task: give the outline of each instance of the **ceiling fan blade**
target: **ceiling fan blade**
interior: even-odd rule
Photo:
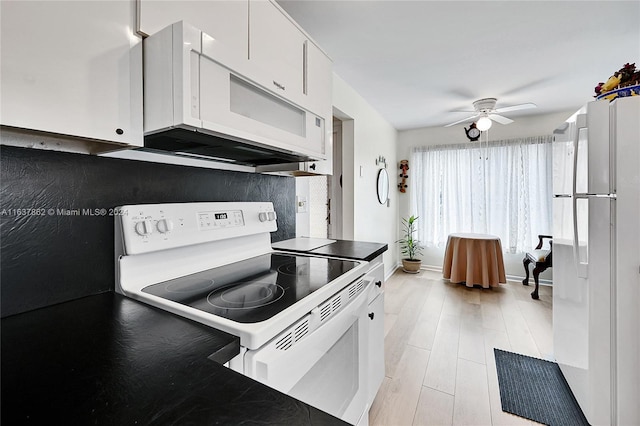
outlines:
[[[464,100],[471,99],[475,97],[475,95],[471,90],[459,87],[455,87],[457,88],[450,89],[445,92],[447,94],[454,95],[459,98]]]
[[[488,116],[490,119],[495,121],[501,124],[506,125],[504,124],[509,124],[513,122],[513,120],[503,116],[495,114],[489,114]]]
[[[538,108],[536,107],[538,106],[533,103],[524,103],[522,104],[514,105],[495,109],[495,112],[501,113],[519,110],[521,110],[533,108]]]
[[[472,120],[480,116],[480,114],[476,114],[476,115],[471,116],[446,125],[443,127],[450,127],[455,125],[458,124]]]

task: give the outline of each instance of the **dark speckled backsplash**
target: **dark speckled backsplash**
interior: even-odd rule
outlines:
[[[152,203],[210,201],[272,201],[278,216],[278,231],[272,234],[273,242],[295,237],[295,178],[160,164],[6,146],[0,146],[0,271],[0,312],[3,317],[90,295],[113,290],[115,278],[114,267],[114,221],[107,211],[117,205]],[[107,209],[106,216],[82,214],[84,210]],[[37,209],[30,212],[17,212],[16,209]],[[80,215],[72,215],[79,209]]]

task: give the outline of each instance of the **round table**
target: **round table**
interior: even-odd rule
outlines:
[[[443,265],[443,277],[454,283],[465,282],[468,287],[472,287],[476,284],[486,288],[497,286],[501,283],[506,283],[506,279],[500,238],[495,235],[467,233],[455,233],[448,236]]]

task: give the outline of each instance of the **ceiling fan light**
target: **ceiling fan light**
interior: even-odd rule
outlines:
[[[478,119],[476,123],[476,127],[481,131],[485,131],[489,129],[491,127],[492,123],[491,119],[485,116],[484,116],[479,119]]]

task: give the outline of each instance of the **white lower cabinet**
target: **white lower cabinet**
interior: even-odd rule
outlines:
[[[142,117],[142,58],[141,39],[134,34],[135,2],[126,1],[0,1],[2,50],[1,73],[1,125],[42,131],[134,146],[143,146]]]
[[[368,308],[369,323],[368,375],[368,403],[370,407],[382,383],[385,374],[384,355],[384,265],[380,256],[372,262],[372,266],[365,278],[373,280],[373,288],[369,295]]]
[[[369,341],[369,394],[368,401],[370,407],[375,398],[384,378],[384,373],[385,369],[384,362],[384,293],[380,293],[369,305],[370,330]]]

